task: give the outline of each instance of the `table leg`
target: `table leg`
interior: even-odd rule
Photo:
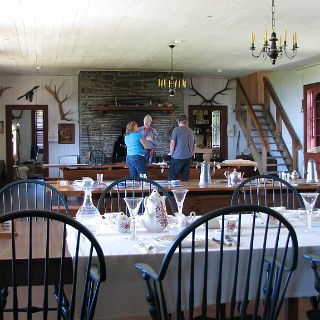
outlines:
[[[289,298],[285,299],[284,303],[285,311],[285,319],[288,320],[298,320],[298,304],[299,298],[295,297],[293,298]]]

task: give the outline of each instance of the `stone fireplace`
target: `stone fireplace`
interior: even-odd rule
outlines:
[[[89,155],[89,151],[95,149],[101,150],[105,152],[107,156],[111,161],[114,143],[121,134],[122,127],[124,129],[129,121],[136,121],[139,125],[143,125],[143,119],[146,114],[150,114],[154,120],[152,126],[158,131],[160,142],[156,155],[161,156],[169,152],[169,142],[171,130],[176,126],[176,115],[183,113],[184,107],[183,95],[181,91],[176,93],[175,98],[170,98],[167,92],[159,89],[157,83],[159,77],[169,76],[165,73],[132,71],[99,71],[93,72],[81,71],[79,75],[79,102],[80,148],[80,160],[82,164],[88,162]],[[176,73],[175,78],[182,79],[183,73]]]

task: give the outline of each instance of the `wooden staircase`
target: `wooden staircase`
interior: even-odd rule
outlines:
[[[237,80],[237,91],[236,118],[239,123],[245,137],[247,141],[248,147],[255,161],[257,162],[260,174],[277,174],[278,171],[291,171],[297,168],[297,156],[298,150],[302,147],[286,115],[280,102],[267,78],[263,76],[264,99],[263,103],[252,104],[239,78]],[[290,153],[286,143],[283,138],[282,133],[282,123],[286,126],[287,130],[292,141],[292,153]],[[273,101],[275,106],[275,118],[270,110],[270,97]]]

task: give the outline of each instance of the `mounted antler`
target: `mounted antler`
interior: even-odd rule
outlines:
[[[224,93],[222,93],[228,90],[230,90],[230,88],[228,88],[228,85],[230,81],[230,79],[228,79],[224,89],[221,90],[214,94],[212,98],[210,100],[212,105],[214,103],[219,104],[221,103],[219,103],[214,100],[216,96],[220,94],[223,95],[227,95]]]
[[[201,103],[200,104],[200,105],[205,104],[207,105],[209,102],[210,101],[206,99],[199,91],[195,89],[193,85],[193,81],[191,77],[191,86],[190,90],[193,90],[194,92],[195,93],[190,95],[193,96],[199,96],[203,99]]]
[[[67,94],[64,99],[60,100],[59,95],[60,90],[62,86],[62,85],[57,89],[55,84],[54,87],[54,91],[51,87],[51,83],[49,86],[45,84],[45,88],[54,98],[58,104],[59,111],[61,120],[71,121],[71,119],[65,117],[70,113],[71,109],[68,110],[70,111],[64,112],[63,109],[62,105],[68,98]]]
[[[194,92],[195,93],[190,95],[193,96],[200,96],[202,99],[202,103],[201,101],[200,105],[211,105],[213,106],[215,104],[219,105],[220,103],[216,101],[215,100],[216,97],[221,94],[221,95],[225,95],[224,91],[230,90],[230,88],[228,88],[228,85],[230,81],[230,79],[228,79],[224,89],[221,90],[214,94],[211,99],[208,99],[203,96],[199,91],[194,88],[193,83],[191,78],[191,86],[190,90],[193,90]]]
[[[4,91],[13,87],[2,87],[1,85],[0,90],[0,98],[2,96]]]

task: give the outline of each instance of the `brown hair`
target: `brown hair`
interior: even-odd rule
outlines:
[[[134,132],[134,127],[137,126],[137,122],[133,121],[132,121],[128,123],[126,127],[126,131],[124,135],[128,135],[132,132]]]
[[[186,124],[187,122],[187,116],[185,114],[181,114],[178,118],[178,123],[182,122],[182,123]]]

